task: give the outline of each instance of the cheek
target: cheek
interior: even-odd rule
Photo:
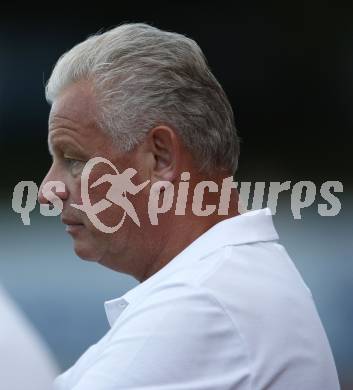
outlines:
[[[109,188],[109,183],[103,183],[99,185],[92,188],[91,187],[94,182],[101,177],[102,173],[94,171],[91,172],[89,177],[87,190],[82,190],[82,177],[74,178],[70,181],[68,187],[70,195],[70,203],[83,204],[88,202],[93,205],[106,197],[107,192]],[[83,194],[88,192],[88,199],[84,199],[87,201],[83,203]]]
[[[129,229],[129,225],[134,225],[138,230],[138,227],[133,220],[140,219],[140,222],[144,222],[147,211],[147,201],[146,190],[148,193],[148,187],[141,191],[135,195],[132,195],[127,192],[125,196],[121,194],[121,189],[119,186],[114,188],[109,180],[106,182],[102,181],[99,185],[92,186],[96,181],[101,179],[104,175],[108,174],[112,175],[112,171],[111,168],[99,165],[91,171],[88,182],[88,189],[89,201],[92,206],[105,199],[109,202],[109,206],[102,211],[96,214],[96,216],[102,224],[111,228],[116,226],[122,222],[121,229]],[[87,225],[93,234],[101,232],[93,224],[86,215]],[[81,180],[75,186],[75,193],[77,197],[79,197],[80,204],[82,204],[81,186]],[[123,222],[122,221],[125,211],[125,207],[129,208],[130,204],[136,213],[136,215],[127,213]],[[136,185],[139,185],[144,180],[137,175],[130,180]]]
[[[81,204],[82,204],[81,189],[81,184],[80,180],[75,180],[70,183],[69,191],[70,195],[70,203]]]
[[[128,217],[126,214],[124,221],[125,222],[121,222],[124,217],[124,211],[120,206],[113,204],[110,207],[103,211],[98,214],[97,215],[97,216],[101,222],[105,225],[109,227],[115,227],[120,223],[124,223],[123,224],[122,227],[127,225],[128,220],[127,222]]]

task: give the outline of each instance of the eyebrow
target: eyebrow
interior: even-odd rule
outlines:
[[[55,153],[55,149],[59,149],[62,151],[64,151],[64,149],[67,149],[67,153],[76,154],[81,154],[82,156],[82,151],[78,150],[81,149],[76,147],[76,146],[70,144],[66,141],[62,140],[58,141],[57,140],[54,146],[48,139],[48,148],[49,154],[53,157]]]

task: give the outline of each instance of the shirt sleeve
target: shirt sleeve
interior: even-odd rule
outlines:
[[[111,337],[97,360],[84,374],[73,390],[111,390],[115,389],[192,390],[236,389],[241,390],[249,389],[248,357],[242,340],[230,318],[219,303],[206,289],[198,287],[186,289],[176,287],[167,289],[153,295],[137,308],[126,315],[119,324],[114,324]]]

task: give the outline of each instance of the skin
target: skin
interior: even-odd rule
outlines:
[[[73,239],[75,253],[83,259],[97,262],[116,271],[129,274],[141,282],[148,278],[164,266],[193,241],[215,224],[222,220],[239,214],[237,207],[238,195],[233,191],[228,216],[220,216],[214,213],[209,216],[195,216],[191,208],[193,189],[198,182],[205,180],[212,180],[221,186],[222,180],[232,174],[220,170],[211,175],[201,174],[193,157],[183,144],[177,133],[170,127],[161,124],[150,130],[143,141],[131,151],[124,153],[117,146],[112,144],[111,138],[98,127],[96,120],[98,110],[94,93],[90,83],[85,81],[70,85],[53,102],[49,117],[48,145],[53,158],[52,164],[42,183],[39,193],[39,202],[45,204],[50,202],[42,193],[43,185],[49,181],[62,181],[65,185],[65,192],[56,192],[63,202],[63,209],[61,217]],[[135,208],[141,224],[139,228],[128,216],[120,229],[112,234],[103,233],[94,227],[85,213],[70,206],[73,203],[82,205],[81,192],[81,175],[85,162],[94,157],[100,156],[110,160],[117,168],[119,172],[131,167],[138,171],[131,181],[137,185],[149,179],[149,184],[135,196],[127,196]],[[158,181],[170,181],[178,189],[181,173],[186,171],[191,173],[189,194],[185,214],[181,216],[175,215],[175,200],[171,211],[159,215],[158,226],[151,225],[147,211],[147,207],[151,186]],[[98,214],[99,219],[107,226],[115,226],[124,213],[118,205],[112,206]],[[92,204],[104,198],[110,187],[109,183],[103,183],[88,190]],[[104,174],[114,172],[105,164],[98,164],[91,173],[89,183],[90,185]],[[219,205],[219,194],[206,191],[204,197],[204,204]]]

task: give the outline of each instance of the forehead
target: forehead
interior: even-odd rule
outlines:
[[[86,149],[86,151],[91,153],[98,152],[98,149],[106,150],[111,142],[109,136],[101,130],[97,123],[97,105],[95,96],[90,85],[86,82],[74,84],[65,89],[54,101],[49,116],[49,125],[48,144],[50,153],[53,154],[53,150],[64,147],[66,149],[74,145],[76,149]]]
[[[97,105],[93,90],[89,82],[79,82],[71,85],[64,90],[55,100],[52,105],[49,117],[49,132],[62,124],[85,128],[97,127]]]

